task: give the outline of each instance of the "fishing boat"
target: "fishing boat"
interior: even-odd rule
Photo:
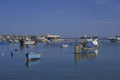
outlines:
[[[84,51],[93,52],[97,49],[99,48],[99,43],[98,39],[94,39],[90,38],[88,39],[86,39],[82,40],[80,45],[78,45],[76,44],[74,48],[75,53],[81,53],[81,51]]]
[[[99,46],[93,47],[83,47],[80,45],[75,45],[74,50],[75,53],[80,53],[89,52],[93,52],[99,48]]]
[[[41,53],[35,53],[31,51],[31,52],[26,53],[26,56],[27,60],[30,60],[28,61],[32,60],[36,60],[41,58]]]

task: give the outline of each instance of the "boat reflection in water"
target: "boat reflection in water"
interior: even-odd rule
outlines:
[[[75,63],[76,63],[81,60],[87,60],[92,59],[98,57],[98,50],[93,51],[95,52],[84,51],[80,53],[74,53],[74,57]]]
[[[26,60],[25,64],[29,69],[30,66],[34,66],[40,64],[42,60],[40,59],[36,59],[34,60]]]

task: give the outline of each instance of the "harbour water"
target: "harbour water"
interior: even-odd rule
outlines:
[[[102,44],[98,50],[98,53],[95,53],[91,55],[87,54],[74,54],[74,42],[69,42],[65,44],[69,44],[68,47],[64,48],[61,48],[62,43],[50,44],[48,44],[40,43],[36,45],[31,45],[22,47],[21,48],[19,44],[4,44],[0,45],[0,80],[119,80],[120,78],[119,73],[120,75],[120,44],[118,43],[112,43],[108,41],[101,41]],[[38,60],[29,62],[26,61],[25,53],[29,52],[31,50],[35,52],[41,52],[42,54],[42,58]],[[11,51],[15,52],[13,56],[11,56]],[[17,51],[14,50],[17,49]]]

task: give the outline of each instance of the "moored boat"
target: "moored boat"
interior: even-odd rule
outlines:
[[[77,53],[81,53],[81,51],[86,50],[90,51],[88,52],[93,52],[99,48],[99,43],[98,38],[83,38],[80,45],[78,45],[76,44],[74,48],[74,52]]]
[[[99,48],[99,46],[91,47],[84,47],[80,45],[75,45],[74,50],[75,53],[79,53],[88,52],[93,52]]]
[[[41,57],[41,53],[37,53],[29,52],[30,53],[26,53],[26,56],[27,60],[30,60],[28,61],[33,60],[40,59]]]

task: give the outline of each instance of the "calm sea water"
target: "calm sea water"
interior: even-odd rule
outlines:
[[[62,48],[60,47],[62,43],[52,44],[39,44],[34,46],[20,47],[19,44],[8,44],[0,45],[0,80],[119,80],[120,78],[120,44],[112,43],[108,41],[102,41],[102,45],[100,47],[98,51],[98,53],[88,54],[74,54],[74,43],[66,43],[70,45],[66,48]],[[26,53],[31,50],[35,52],[41,52],[42,54],[42,58],[39,60],[28,62],[26,62],[26,60],[25,53]],[[9,52],[14,51],[14,56],[11,56]],[[17,49],[19,50],[15,52],[15,49]]]

